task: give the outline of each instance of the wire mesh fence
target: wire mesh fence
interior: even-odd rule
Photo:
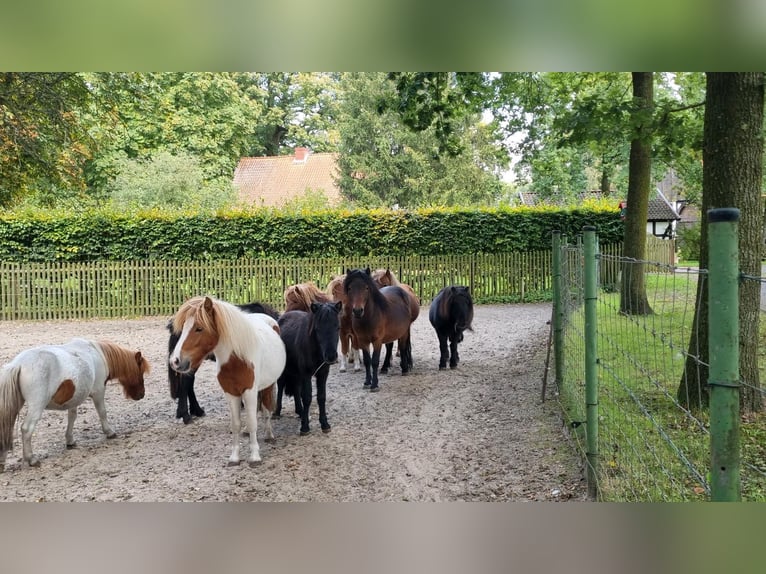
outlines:
[[[561,326],[562,373],[556,377],[558,397],[576,442],[586,456],[590,450],[599,453],[596,474],[598,499],[612,501],[694,501],[711,499],[711,450],[710,411],[704,398],[708,396],[706,354],[694,345],[700,294],[709,278],[708,270],[621,258],[618,250],[606,245],[596,255],[598,288],[595,318],[597,324],[595,340],[589,342],[586,332],[584,261],[586,257],[580,237],[572,244],[561,242]],[[743,500],[766,500],[766,420],[757,412],[743,417],[740,429],[742,494]],[[597,445],[587,445],[585,358],[587,344],[597,348],[598,432]],[[650,311],[644,315],[623,312],[630,304],[630,282],[640,278]],[[739,381],[743,384],[763,396],[759,381]],[[741,281],[757,281],[761,290],[766,292],[762,278],[741,276]]]

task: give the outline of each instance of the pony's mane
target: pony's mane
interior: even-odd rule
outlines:
[[[400,282],[394,273],[389,269],[381,268],[376,270],[372,273],[372,277],[374,281],[381,285],[387,285],[396,286],[400,285]],[[391,283],[389,284],[385,284],[380,280],[387,275],[390,277]]]
[[[252,327],[247,318],[248,314],[242,311],[234,305],[225,301],[209,297],[213,305],[213,313],[209,315],[204,308],[205,296],[196,296],[183,303],[176,313],[173,319],[173,328],[175,332],[180,332],[184,324],[189,317],[193,317],[195,322],[199,324],[205,329],[217,333],[219,339],[230,346],[232,353],[242,358],[251,357],[255,349],[264,343],[261,333]]]
[[[149,374],[150,366],[147,360],[142,357],[140,370],[135,357],[136,351],[121,346],[107,341],[98,341],[97,344],[104,356],[108,372],[108,379],[117,379],[132,382],[137,382],[141,375]]]
[[[284,299],[287,310],[301,309],[299,310],[309,310],[312,302],[328,302],[328,296],[323,292],[312,282],[305,282],[288,287],[284,293]]]
[[[342,274],[334,277],[327,285],[326,292],[334,301],[343,300],[344,296],[343,287],[343,283],[345,279],[346,275]]]

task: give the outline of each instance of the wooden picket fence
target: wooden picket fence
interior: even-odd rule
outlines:
[[[40,320],[104,318],[172,315],[180,304],[192,295],[207,294],[236,303],[255,301],[267,303],[278,309],[284,309],[283,293],[288,286],[311,280],[323,290],[332,278],[352,267],[389,268],[404,282],[412,286],[425,305],[446,285],[457,284],[469,286],[477,303],[538,301],[551,299],[551,252],[540,252],[462,255],[349,258],[309,258],[285,260],[265,259],[249,259],[206,261],[109,261],[78,263],[18,263],[0,262],[0,320]]]

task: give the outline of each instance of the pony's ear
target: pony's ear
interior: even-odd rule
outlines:
[[[465,292],[465,293],[470,295],[470,288],[471,287],[467,286],[465,288],[464,286]]]
[[[346,275],[347,275],[351,273],[351,269],[349,268],[347,268],[346,271]]]
[[[336,312],[340,313],[342,309],[342,301],[337,301],[334,306],[336,310]]]
[[[371,271],[370,267],[366,267],[365,272],[367,275],[371,275]]]
[[[310,309],[312,313],[316,313],[320,307],[320,305],[316,302],[312,302],[310,306]]]
[[[452,293],[456,293],[458,289],[457,288],[457,287],[453,285],[453,286],[450,287],[450,292]]]
[[[204,307],[205,311],[209,313],[212,312],[213,308],[213,302],[211,298],[207,296],[206,296],[204,300]]]

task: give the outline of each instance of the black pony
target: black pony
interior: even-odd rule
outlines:
[[[310,312],[296,310],[285,312],[279,319],[280,335],[285,345],[287,355],[286,366],[278,381],[277,405],[272,417],[280,417],[283,393],[294,397],[296,412],[301,418],[300,434],[305,435],[310,432],[309,421],[309,409],[312,398],[312,375],[316,378],[316,391],[320,425],[324,433],[330,432],[331,427],[328,422],[325,408],[326,396],[326,383],[330,366],[338,361],[338,354],[341,302],[314,303],[310,307]]]
[[[189,424],[192,415],[199,417],[205,416],[205,411],[200,407],[194,392],[195,371],[187,374],[178,373],[168,365],[168,378],[171,398],[177,399],[176,418],[182,418],[185,424]],[[264,313],[277,320],[280,314],[271,307],[257,302],[253,302],[236,306],[248,313]],[[170,333],[168,347],[169,354],[173,351],[181,333],[173,333],[172,320],[168,323],[167,328]],[[214,360],[214,356],[210,355],[207,359]]]
[[[446,369],[447,360],[449,359],[450,369],[456,368],[459,362],[458,345],[463,339],[463,330],[472,330],[473,310],[473,301],[468,287],[462,286],[449,286],[442,289],[431,302],[429,313],[429,319],[435,330],[439,339],[440,353],[439,370]]]

